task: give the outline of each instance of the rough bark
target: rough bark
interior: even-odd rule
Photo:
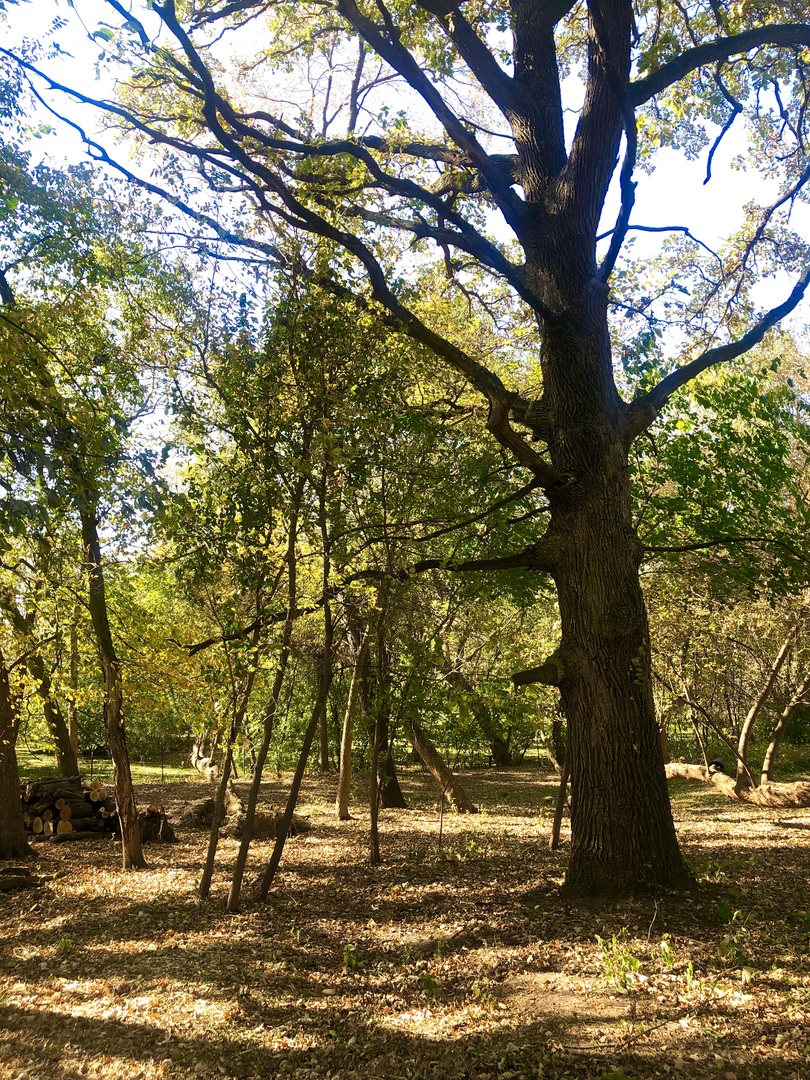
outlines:
[[[95,506],[87,505],[81,509],[82,536],[88,581],[89,607],[103,674],[105,696],[103,709],[104,721],[114,767],[116,802],[122,837],[122,861],[124,869],[144,868],[146,864],[142,849],[141,837],[124,728],[123,696],[120,663],[115,650],[108,617],[101,551],[97,527]]]
[[[557,682],[567,723],[571,782],[572,845],[565,886],[570,893],[630,892],[650,887],[683,888],[692,882],[678,847],[666,787],[661,744],[652,695],[648,623],[639,581],[641,550],[632,525],[627,452],[621,437],[620,404],[606,365],[594,367],[593,355],[610,356],[603,296],[596,291],[573,325],[547,331],[545,346],[556,362],[546,364],[546,397],[552,431],[550,447],[555,468],[578,478],[567,487],[548,492],[552,508],[550,535],[556,550],[552,570],[558,592],[563,637],[547,680]],[[568,438],[572,404],[582,427],[580,439]]]
[[[29,855],[30,851],[25,832],[20,796],[20,780],[16,752],[16,743],[18,727],[18,712],[11,688],[8,669],[4,657],[0,652],[0,860],[20,859]]]
[[[413,715],[407,719],[407,727],[412,745],[439,787],[442,795],[450,798],[458,812],[473,814],[478,813],[478,809],[472,801],[458,778],[444,762],[434,744]]]

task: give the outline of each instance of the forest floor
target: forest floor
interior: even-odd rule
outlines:
[[[224,897],[238,842],[222,840],[211,899],[201,904],[196,892],[208,836],[204,831],[181,830],[177,845],[149,845],[147,871],[122,873],[119,845],[109,839],[70,844],[37,843],[33,865],[49,880],[37,890],[0,896],[0,1077],[16,1080],[196,1080],[216,1077],[333,1080],[517,1080],[521,1078],[786,1078],[810,1080],[810,892],[810,811],[776,811],[730,802],[706,786],[672,787],[679,836],[700,884],[696,894],[626,902],[572,903],[559,898],[567,845],[552,854],[547,845],[556,781],[550,773],[527,768],[462,774],[483,813],[439,818],[437,796],[421,772],[405,772],[403,785],[412,809],[381,814],[382,865],[372,869],[367,860],[367,811],[339,826],[333,818],[334,777],[307,779],[299,811],[311,819],[313,832],[290,841],[270,899],[261,906],[251,894],[272,843],[255,844],[241,915],[224,914]],[[162,804],[172,814],[207,791],[202,781],[139,784],[139,804]],[[265,784],[264,805],[283,803],[283,782]]]

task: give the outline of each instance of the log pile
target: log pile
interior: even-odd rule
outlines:
[[[105,784],[95,781],[84,787],[78,777],[65,778],[58,777],[24,782],[21,786],[21,798],[24,823],[27,831],[36,837],[58,837],[104,832],[117,832],[118,822],[115,800]]]

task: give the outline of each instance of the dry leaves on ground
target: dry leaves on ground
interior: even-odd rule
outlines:
[[[190,1080],[194,1077],[473,1080],[582,1077],[810,1078],[810,974],[808,970],[810,811],[787,814],[727,802],[709,789],[678,789],[674,806],[681,840],[702,884],[695,896],[572,905],[559,897],[566,853],[546,850],[556,780],[553,776],[522,768],[471,773],[464,777],[483,812],[475,817],[444,815],[440,850],[438,800],[420,772],[404,774],[411,810],[382,813],[383,866],[371,868],[367,859],[367,813],[340,825],[333,819],[334,781],[312,777],[305,786],[301,809],[315,825],[312,835],[289,842],[275,889],[264,906],[249,891],[269,853],[270,843],[256,844],[242,914],[225,915],[224,897],[238,842],[222,839],[212,898],[200,905],[196,892],[207,835],[187,829],[178,844],[148,847],[149,870],[127,874],[118,870],[119,848],[108,839],[63,846],[37,844],[33,868],[46,882],[34,891],[0,895],[2,942],[0,977],[0,1077],[42,1080]],[[200,783],[141,786],[138,801],[177,809],[202,791]],[[280,803],[285,792],[281,781],[266,785],[265,804]]]

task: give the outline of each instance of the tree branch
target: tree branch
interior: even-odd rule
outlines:
[[[809,266],[785,301],[765,314],[750,330],[739,339],[708,350],[691,362],[679,367],[648,392],[633,401],[625,414],[624,423],[626,436],[630,442],[649,427],[674,393],[710,367],[733,360],[760,343],[768,331],[800,304],[810,286],[810,268]]]
[[[474,165],[486,179],[496,201],[510,227],[518,235],[523,213],[522,201],[492,163],[480,143],[452,111],[411,53],[397,40],[386,38],[374,22],[362,14],[354,0],[337,0],[338,10],[379,56],[405,79],[405,80],[424,100],[455,144],[467,154]]]
[[[795,558],[804,561],[805,557],[800,551],[781,538],[775,537],[745,536],[725,536],[707,541],[698,541],[681,545],[643,546],[643,553],[650,554],[684,553],[736,544],[755,543],[772,545],[782,547]]]
[[[515,687],[539,683],[551,686],[558,686],[562,683],[564,675],[563,665],[556,654],[538,666],[514,673],[511,678]]]
[[[555,567],[555,560],[549,544],[542,538],[538,542],[512,555],[489,559],[454,560],[450,559],[424,559],[407,568],[391,572],[375,569],[357,571],[323,593],[320,598],[308,605],[295,609],[292,617],[296,619],[317,612],[326,603],[342,593],[351,585],[359,581],[370,580],[384,580],[404,582],[417,575],[433,570],[444,570],[455,573],[482,572],[515,569],[523,569],[549,573]],[[261,615],[246,626],[226,634],[218,635],[193,644],[182,643],[174,639],[167,639],[173,644],[186,651],[189,657],[214,645],[243,639],[257,630],[285,622],[289,614],[286,610]]]
[[[645,78],[630,84],[629,95],[632,104],[638,106],[682,79],[698,68],[765,45],[792,47],[810,46],[810,25],[805,23],[793,24],[767,25],[727,37],[722,37],[688,50],[665,64]]]
[[[477,80],[496,106],[507,119],[514,110],[516,103],[513,79],[501,68],[490,51],[461,12],[457,4],[451,11],[444,3],[430,0],[418,0],[419,6],[434,16],[440,24],[445,34],[456,46],[461,56]]]

